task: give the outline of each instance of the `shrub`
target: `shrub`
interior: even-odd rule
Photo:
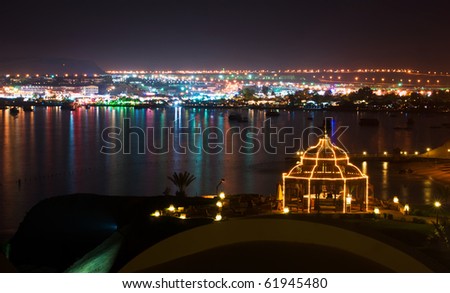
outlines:
[[[426,224],[426,220],[422,219],[423,218],[418,218],[414,217],[413,219],[413,223],[422,224]]]

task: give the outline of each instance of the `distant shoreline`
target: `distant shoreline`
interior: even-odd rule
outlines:
[[[352,112],[395,113],[437,113],[450,115],[450,111],[431,109],[426,110],[422,109],[378,109],[356,108],[337,107],[319,108],[304,108],[284,106],[273,106],[269,107],[261,106],[241,106],[219,105],[194,105],[190,104],[188,105],[180,105],[175,107],[188,108],[213,109],[242,110],[247,110],[249,109],[254,110],[269,111],[273,110],[286,111],[318,112]],[[8,107],[22,107],[26,106],[39,107],[61,107],[65,102],[47,102],[43,103],[21,102],[5,98],[0,98],[1,100],[5,101],[0,107],[3,106],[5,110]],[[122,104],[124,105],[108,104],[88,104],[89,106],[94,107],[132,108],[136,110],[157,109],[171,108],[174,106],[164,105],[156,105],[141,103],[143,104],[130,105]],[[74,109],[81,108],[85,105],[81,105]]]

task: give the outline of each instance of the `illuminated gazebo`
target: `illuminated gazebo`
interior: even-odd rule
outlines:
[[[282,177],[283,181],[282,192],[282,205],[284,210],[289,210],[306,211],[309,213],[313,210],[317,212],[328,210],[345,213],[353,211],[368,211],[368,177],[364,174],[354,165],[350,163],[349,158],[346,152],[332,143],[326,133],[319,141],[317,145],[309,148],[303,153],[301,153],[300,161],[287,173],[283,173]]]

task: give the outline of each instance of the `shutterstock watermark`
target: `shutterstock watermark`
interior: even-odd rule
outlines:
[[[274,127],[269,118],[264,121],[262,127],[246,126],[234,126],[225,130],[217,126],[199,127],[188,121],[187,125],[181,126],[163,127],[158,128],[152,127],[143,128],[131,125],[131,120],[125,117],[121,127],[112,126],[104,129],[101,135],[103,143],[100,152],[105,155],[126,154],[142,154],[163,155],[168,153],[185,154],[239,154],[253,155],[260,152],[264,152],[268,154],[276,154],[281,152],[288,155],[297,153],[317,143],[318,139],[325,134],[324,129],[310,126],[302,129],[300,137],[293,127]],[[347,151],[340,138],[347,130],[349,126],[340,126],[334,130],[328,129],[327,135],[331,137],[332,141],[340,147]]]

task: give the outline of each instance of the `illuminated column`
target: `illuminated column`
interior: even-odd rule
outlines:
[[[308,179],[308,213],[310,213],[311,205],[311,179]]]
[[[366,210],[364,211],[368,212],[369,210],[369,181],[367,176],[366,178],[366,192],[365,190],[366,194],[365,196],[366,200]]]
[[[285,207],[285,179],[286,173],[283,173],[282,180],[282,185],[283,183],[282,190],[282,198],[283,196],[282,203],[282,211]]]
[[[343,213],[346,213],[346,196],[347,192],[346,181],[344,178],[343,197],[342,195],[343,209]]]

